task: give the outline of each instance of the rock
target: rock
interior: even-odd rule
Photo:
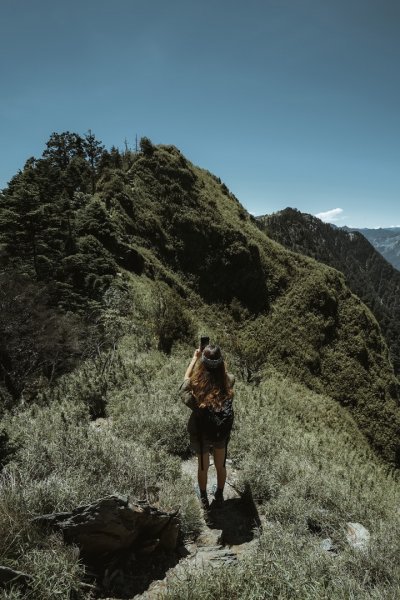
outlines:
[[[32,583],[32,579],[29,575],[24,573],[5,566],[0,566],[0,588],[5,588],[9,589],[14,586],[18,586],[25,589],[29,587],[30,583]]]
[[[328,537],[320,542],[320,546],[324,551],[329,552],[336,553],[336,549],[331,538]]]
[[[202,565],[209,562],[213,565],[220,564],[233,564],[237,562],[237,555],[228,548],[224,548],[223,546],[219,546],[213,547],[199,549],[199,553],[198,554],[202,555]]]
[[[348,522],[347,525],[347,530],[346,537],[348,542],[353,548],[357,549],[364,550],[368,547],[370,538],[370,534],[368,530],[362,525],[358,523],[352,523]]]
[[[93,430],[98,432],[102,432],[106,430],[110,430],[112,427],[112,417],[102,418],[104,417],[99,417],[93,421],[90,422],[89,425]]]
[[[216,546],[221,544],[222,530],[216,529],[210,529],[207,525],[197,538],[196,543],[197,547],[208,546]]]
[[[62,532],[65,542],[79,545],[82,555],[88,558],[102,556],[129,548],[140,553],[142,548],[144,553],[158,549],[169,551],[176,549],[179,531],[179,521],[175,513],[166,513],[155,508],[144,502],[131,503],[127,497],[112,495],[100,499],[87,505],[79,506],[71,512],[54,513],[37,517],[33,520],[36,524],[54,529]]]

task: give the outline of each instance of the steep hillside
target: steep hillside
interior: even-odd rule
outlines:
[[[376,322],[364,305],[348,290],[343,279],[338,273],[299,256],[286,252],[261,233],[241,205],[215,177],[193,166],[173,147],[155,147],[150,156],[140,155],[126,176],[132,184],[133,220],[143,223],[151,205],[153,215],[163,226],[152,242],[152,252],[189,287],[197,292],[206,302],[235,304],[237,300],[249,311],[247,318],[237,323],[237,342],[246,359],[259,364],[270,363],[303,381],[314,389],[327,392],[350,408],[363,429],[381,452],[388,443],[394,453],[398,443],[399,429],[396,383],[388,358],[387,350]],[[151,233],[150,229],[132,237],[142,248]],[[383,428],[378,437],[372,425],[377,419]],[[394,423],[387,419],[387,410],[395,416]]]
[[[209,303],[229,303],[235,297],[254,314],[267,309],[271,294],[276,293],[276,284],[270,280],[268,271],[273,269],[269,259],[260,255],[261,249],[246,231],[244,224],[249,218],[239,203],[211,174],[204,172],[190,164],[174,146],[152,147],[151,154],[139,154],[129,172],[120,176],[124,179],[122,195],[113,195],[109,202],[110,211],[118,225],[122,234],[130,233],[129,242],[141,248],[149,269],[156,271],[169,270],[171,278],[178,279]],[[102,179],[98,187],[100,199],[108,201],[103,187],[108,183]],[[280,268],[276,264],[274,272]]]
[[[370,229],[366,228],[358,229],[352,229],[352,231],[358,231],[363,234],[378,251],[383,255],[385,259],[393,265],[396,269],[400,270],[400,227],[394,227],[392,228],[388,228]]]
[[[115,347],[81,363],[73,373],[63,376],[53,388],[40,395],[32,406],[23,405],[0,420],[8,439],[0,448],[0,553],[0,564],[27,574],[32,579],[30,594],[2,591],[4,600],[71,598],[81,599],[134,597],[146,580],[158,577],[166,555],[160,554],[147,569],[149,547],[144,555],[128,549],[99,560],[97,581],[92,581],[93,562],[88,570],[75,548],[64,544],[61,538],[36,527],[31,518],[45,513],[67,511],[112,493],[125,494],[178,513],[187,548],[200,553],[213,543],[201,537],[203,520],[191,481],[181,467],[181,458],[188,457],[187,411],[176,392],[193,351],[193,344],[174,344],[170,356],[158,350],[153,328],[153,302],[159,292],[158,283],[147,276],[124,273],[121,278],[131,295],[119,297],[127,312],[123,318],[113,304],[105,315],[115,329],[126,331]],[[242,500],[232,500],[210,515],[225,533],[232,525],[232,516],[236,518],[235,546],[240,559],[236,564],[190,569],[186,560],[164,590],[168,598],[190,598],[214,600],[284,598],[323,600],[397,598],[400,590],[400,575],[397,563],[400,536],[398,515],[399,491],[397,474],[378,459],[347,410],[326,395],[315,393],[269,367],[259,386],[241,380],[234,348],[222,346],[230,369],[238,376],[235,386],[235,424],[229,448],[228,482],[243,495]],[[194,312],[197,330],[207,331],[213,341],[222,341],[218,327],[222,312],[209,309],[202,315]],[[371,534],[366,552],[352,548],[346,537],[348,523],[361,523]],[[101,401],[104,405],[104,418],[93,421],[93,410]],[[108,293],[117,298],[121,291],[112,284]],[[247,506],[247,512],[237,514],[238,506]],[[175,562],[188,552],[183,547]]]
[[[351,293],[340,272],[286,249],[266,236],[217,177],[192,165],[173,146],[156,146],[142,139],[140,154],[99,151],[94,157],[95,141],[68,133],[54,136],[43,158],[31,159],[0,196],[0,306],[0,554],[2,599],[59,598],[133,597],[173,564],[180,568],[163,584],[163,598],[226,599],[301,598],[305,600],[399,598],[399,472],[391,468],[398,455],[397,384],[377,322],[359,298]],[[222,531],[221,544],[230,544],[225,532],[235,524],[236,563],[192,569],[182,557],[197,558],[208,549],[214,559],[218,533],[204,540],[204,519],[184,465],[189,452],[186,426],[188,414],[176,393],[200,333],[206,333],[223,348],[225,360],[235,375],[235,423],[229,448],[228,481],[238,496],[210,515],[210,526]],[[137,544],[106,556],[88,558],[33,519],[37,516],[73,510],[101,497],[118,493],[178,514],[181,533],[178,549],[157,554],[157,540],[135,540]],[[348,528],[359,523],[368,530],[367,552],[351,547]]]
[[[166,316],[166,307],[180,308],[170,319],[175,324],[186,323],[182,331],[175,329],[166,341],[159,336],[159,347],[169,352],[175,339],[192,335],[188,314],[196,322],[213,322],[220,338],[232,347],[243,375],[249,379],[260,378],[266,365],[273,366],[317,391],[326,393],[349,408],[359,426],[379,453],[392,463],[399,460],[399,413],[396,380],[378,324],[368,309],[347,287],[343,276],[335,270],[285,249],[265,235],[228,189],[215,176],[194,166],[173,146],[155,146],[147,139],[141,140],[141,152],[135,154],[100,151],[92,161],[94,143],[82,145],[77,134],[53,134],[52,142],[40,160],[30,160],[1,196],[2,218],[3,263],[10,274],[19,272],[47,290],[52,306],[82,315],[102,311],[110,284],[127,271],[159,280],[164,299],[154,315],[158,325]],[[1,353],[4,386],[9,386],[10,367],[18,355],[5,346]],[[39,374],[43,379],[53,372],[48,364]]]
[[[291,250],[304,254],[335,268],[343,273],[351,290],[364,301],[377,319],[390,350],[391,359],[397,374],[400,370],[400,272],[393,268],[365,238],[361,233],[342,228],[334,228],[311,215],[302,213],[294,209],[288,208],[277,213],[257,218],[261,228],[272,238]]]

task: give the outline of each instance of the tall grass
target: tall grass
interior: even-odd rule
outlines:
[[[349,414],[330,398],[316,394],[271,371],[259,388],[239,382],[235,391],[236,423],[230,446],[230,452],[240,476],[242,487],[250,487],[264,525],[258,544],[253,553],[235,568],[219,568],[217,576],[214,571],[188,572],[183,580],[171,580],[165,598],[224,599],[262,599],[269,598],[334,599],[353,598],[396,599],[400,592],[400,574],[397,566],[400,553],[400,522],[398,510],[400,495],[397,476],[375,457]],[[362,523],[371,533],[370,545],[366,551],[352,550],[346,539],[346,525],[349,521]],[[331,540],[336,553],[324,551],[320,543],[328,536]]]
[[[301,536],[291,530],[276,523],[273,527],[265,528],[253,553],[245,558],[235,567],[224,567],[204,569],[197,572],[187,571],[184,576],[170,580],[164,598],[180,600],[263,600],[267,599],[320,600],[368,599],[381,600],[396,600],[400,590],[399,578],[394,563],[390,565],[379,557],[379,548],[375,548],[373,541],[371,550],[367,555],[347,549],[342,551],[340,555],[333,555],[321,549],[316,540],[309,536]]]
[[[262,383],[257,387],[237,378],[234,402],[237,419],[228,451],[239,474],[239,485],[251,490],[264,525],[254,552],[235,567],[190,573],[168,585],[167,598],[236,599],[288,598],[315,599],[371,598],[377,600],[400,597],[400,582],[396,559],[400,554],[399,493],[398,478],[376,457],[348,411],[329,397],[315,393],[270,368],[262,373]],[[132,332],[120,341],[118,368],[113,370],[113,380],[104,397],[105,420],[93,423],[86,390],[96,390],[98,376],[94,363],[87,362],[78,371],[65,377],[54,391],[38,404],[3,416],[0,427],[5,429],[14,450],[0,477],[0,563],[26,571],[33,576],[36,597],[85,597],[78,584],[84,572],[75,549],[65,547],[56,536],[48,537],[30,524],[36,514],[70,509],[109,493],[127,494],[132,498],[145,498],[168,510],[180,509],[183,535],[194,539],[201,529],[200,511],[190,481],[181,475],[180,458],[188,455],[186,424],[189,412],[176,393],[193,348],[175,345],[170,356],[157,350],[157,339],[146,324],[149,317],[143,307],[148,288],[142,282],[136,291],[142,307],[132,313]],[[352,550],[346,540],[346,522],[361,522],[372,533],[369,548],[363,552]],[[223,339],[223,318],[207,328],[207,315],[200,310],[198,326],[217,340],[217,329]],[[321,540],[330,536],[337,554],[322,551]],[[10,592],[5,598],[18,598],[18,592]],[[228,362],[233,365],[233,357],[226,351]]]

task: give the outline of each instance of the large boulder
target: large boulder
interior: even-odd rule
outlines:
[[[67,543],[74,543],[79,547],[82,555],[89,558],[104,556],[125,549],[131,549],[137,553],[148,553],[159,549],[170,551],[176,549],[179,531],[179,521],[176,513],[166,513],[144,502],[130,502],[128,497],[122,497],[115,495],[111,495],[79,507],[70,512],[55,513],[39,516],[34,519],[34,523],[62,532],[64,539]]]

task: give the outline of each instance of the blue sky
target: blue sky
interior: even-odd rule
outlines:
[[[133,148],[136,135],[150,137],[154,143],[176,144],[192,162],[213,172],[222,179],[250,212],[263,215],[291,206],[313,214],[326,213],[325,219],[340,225],[376,227],[400,225],[400,2],[396,0],[213,0],[107,0],[2,0],[0,7],[0,188],[4,186],[30,155],[40,155],[51,132],[69,130],[84,134],[90,128],[105,145],[123,147],[125,137]]]

